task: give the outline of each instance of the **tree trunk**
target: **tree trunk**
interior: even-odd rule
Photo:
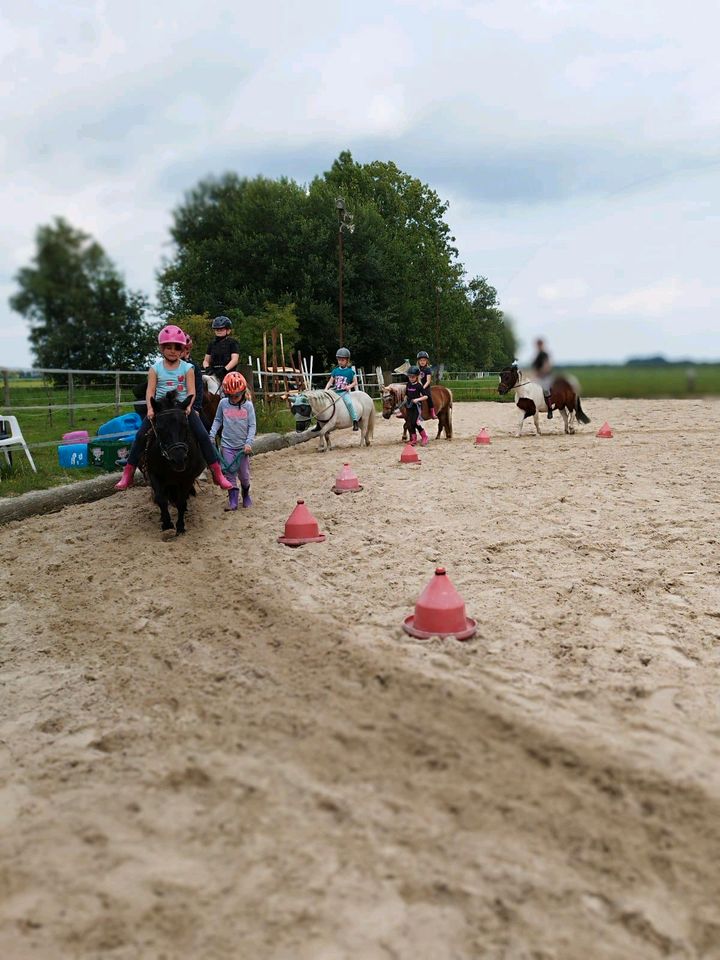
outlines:
[[[33,491],[14,497],[0,498],[0,525],[32,516],[55,512],[67,506],[89,502],[101,499],[114,493],[114,486],[120,474],[114,473],[45,490]],[[257,436],[253,449],[253,455],[263,454],[291,447],[314,438],[318,435],[308,430],[302,433],[266,434]],[[135,483],[143,482],[138,478]]]

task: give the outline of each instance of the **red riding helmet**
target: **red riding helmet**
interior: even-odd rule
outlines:
[[[236,395],[247,391],[247,383],[243,375],[239,372],[231,371],[224,378],[222,382],[222,389],[226,395]]]

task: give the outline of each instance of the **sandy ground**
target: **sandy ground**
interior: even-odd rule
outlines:
[[[456,440],[431,443],[419,468],[400,465],[399,421],[378,421],[375,445],[362,450],[348,431],[327,456],[305,446],[256,458],[253,465],[255,508],[227,516],[220,491],[206,484],[193,504],[188,536],[165,544],[146,489],[0,528],[0,956],[5,960],[76,958],[123,960],[412,960],[578,960],[720,957],[720,601],[718,401],[585,401],[592,425],[567,438],[557,417],[541,437],[514,438],[515,408],[497,404],[456,405]],[[410,639],[399,627],[440,561],[480,624],[472,641]],[[275,542],[297,497],[303,496],[328,540],[293,551]],[[366,489],[337,497],[329,489],[344,460],[349,460]],[[486,425],[494,442],[476,449],[471,439]],[[616,430],[612,441],[594,437],[604,419]]]

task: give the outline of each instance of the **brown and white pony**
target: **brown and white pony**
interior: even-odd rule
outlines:
[[[431,385],[431,392],[434,408],[437,416],[438,428],[436,438],[437,440],[444,429],[447,440],[451,440],[453,435],[452,422],[452,411],[453,399],[452,392],[447,388],[441,385]],[[406,421],[406,409],[404,405],[406,390],[406,383],[393,383],[384,388],[382,392],[382,400],[383,406],[382,415],[384,419],[389,419],[398,408]],[[422,416],[427,426],[431,422],[429,418],[430,414],[426,398],[422,400]],[[403,431],[403,440],[407,437],[407,425],[405,421]]]
[[[541,433],[539,426],[539,412],[547,412],[547,406],[542,386],[539,380],[527,377],[515,363],[500,371],[498,391],[502,396],[512,390],[515,394],[515,403],[522,412],[517,435],[519,437],[526,419],[533,418],[537,436]],[[579,392],[579,385],[573,376],[558,376],[553,382],[549,401],[552,407],[560,412],[564,422],[564,430],[566,434],[575,434],[575,420],[587,425],[590,421],[582,409]]]

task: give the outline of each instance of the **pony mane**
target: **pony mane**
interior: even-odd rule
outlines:
[[[392,393],[398,398],[399,398],[405,395],[407,388],[407,384],[405,383],[398,382],[387,385],[385,389]]]

